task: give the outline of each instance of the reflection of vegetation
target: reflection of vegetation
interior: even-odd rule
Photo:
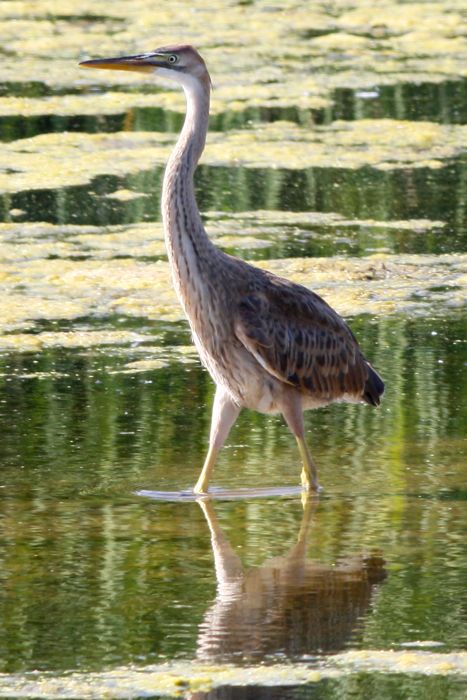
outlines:
[[[295,122],[309,128],[314,124],[331,123],[336,120],[379,119],[383,118],[460,124],[465,123],[466,81],[447,81],[440,84],[425,83],[421,85],[405,84],[378,87],[371,90],[339,89],[334,92],[332,103],[322,105],[319,98],[308,98],[308,106],[284,105],[278,100],[263,100],[257,107],[248,102],[239,103],[234,111],[231,102],[217,104],[218,95],[216,91],[210,122],[210,129],[225,132],[235,129],[249,128],[253,122],[262,123],[277,121]],[[115,132],[123,130],[179,132],[183,120],[184,104],[180,93],[109,92],[87,95],[78,94],[48,98],[28,96],[37,92],[37,88],[17,88],[17,98],[13,83],[7,97],[2,98],[0,85],[0,141],[8,141],[31,137],[38,133],[71,131],[96,132]]]
[[[402,668],[400,673],[395,672],[376,675],[369,670],[353,675],[330,681],[324,685],[323,692],[318,695],[319,700],[332,700],[354,696],[374,700],[394,700],[395,698],[415,700],[426,700],[426,698],[445,698],[451,700],[461,700],[465,694],[465,680],[460,677],[432,676],[414,675],[406,673]],[[307,691],[297,694],[296,700],[314,700],[315,696],[311,691],[308,695]],[[227,697],[220,696],[218,700],[231,700]],[[217,700],[216,696],[209,696],[209,700]]]
[[[467,180],[463,161],[459,160],[440,170],[421,169],[414,171],[378,172],[369,168],[354,170],[321,168],[299,171],[200,166],[196,177],[198,199],[202,210],[243,212],[254,210],[279,210],[339,213],[345,217],[354,219],[357,228],[355,246],[349,250],[359,255],[368,246],[369,251],[382,246],[392,252],[447,252],[466,249],[465,202],[467,195]],[[156,168],[125,177],[100,176],[94,179],[90,191],[87,186],[22,192],[3,196],[0,200],[0,212],[5,221],[17,218],[66,224],[88,224],[113,225],[159,219],[159,196],[163,168]],[[363,230],[359,221],[390,222],[422,219],[448,223],[441,236],[435,229],[415,236],[402,227],[400,231],[392,231],[382,243],[374,234],[368,239],[368,227]],[[331,254],[335,252],[337,228],[333,230],[333,237],[324,248],[308,241],[298,247],[302,253]],[[126,201],[118,201],[107,196],[122,187],[148,196]],[[287,248],[273,253],[273,258],[298,253],[291,237]],[[349,249],[345,242],[340,244],[346,253]],[[344,237],[350,232],[345,228]]]
[[[4,669],[59,667],[121,663],[194,651],[198,622],[214,596],[208,538],[196,504],[148,504],[129,495],[139,487],[169,489],[190,483],[202,457],[209,420],[212,385],[206,374],[193,365],[135,374],[112,373],[122,365],[118,355],[50,350],[38,355],[12,355],[3,357],[0,426],[2,437],[2,570],[1,611],[4,627],[0,657]],[[462,556],[465,493],[458,490],[464,476],[458,448],[466,418],[460,399],[466,390],[461,358],[465,329],[460,321],[411,321],[399,317],[372,321],[355,319],[352,325],[369,356],[383,372],[389,390],[381,411],[366,411],[360,407],[336,406],[307,414],[312,444],[326,490],[313,531],[313,557],[325,563],[375,547],[383,549],[391,573],[373,612],[353,643],[377,646],[428,638],[455,648],[462,643],[462,603],[466,572]],[[267,470],[267,483],[295,483],[298,466],[288,434],[279,420],[244,412],[216,471],[217,482],[227,486],[261,484]],[[301,518],[299,502],[262,502],[219,504],[219,518],[234,547],[251,566],[281,552],[293,538]]]
[[[406,119],[414,121],[430,121],[446,123],[465,123],[467,115],[467,81],[463,79],[458,81],[443,81],[439,83],[409,83],[377,87],[366,91],[362,90],[340,89],[335,94],[335,104],[332,114],[332,119],[353,119],[376,118]]]
[[[97,119],[73,116],[74,117],[66,117],[55,115],[54,116],[26,117],[21,117],[15,116],[2,118],[0,122],[0,128],[1,140],[7,142],[31,137],[39,133],[73,131],[85,131],[91,133],[113,131],[120,131],[123,126],[123,119],[118,116],[111,116],[101,117]]]

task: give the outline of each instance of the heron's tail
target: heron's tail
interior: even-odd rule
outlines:
[[[369,364],[369,373],[364,388],[362,396],[363,400],[369,404],[376,406],[380,405],[380,399],[384,392],[385,386],[383,381],[377,372]]]

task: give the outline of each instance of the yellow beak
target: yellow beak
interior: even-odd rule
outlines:
[[[102,59],[96,59],[84,61],[79,63],[80,67],[103,69],[131,71],[144,72],[154,72],[158,65],[157,60],[157,54],[149,54]]]

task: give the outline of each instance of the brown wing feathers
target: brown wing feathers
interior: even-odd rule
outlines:
[[[384,387],[379,377],[365,360],[351,331],[342,319],[318,296],[303,287],[276,278],[269,281],[268,287],[244,296],[239,305],[235,328],[237,336],[246,347],[267,370],[282,381],[301,388],[304,392],[330,400],[349,394],[376,405]]]

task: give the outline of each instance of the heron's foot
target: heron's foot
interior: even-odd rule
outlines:
[[[317,469],[307,445],[303,437],[297,435],[296,438],[302,460],[301,483],[304,490],[318,492],[319,488],[317,472]]]
[[[203,496],[207,496],[208,494],[208,488],[206,483],[205,485],[202,481],[198,481],[194,487],[192,492],[196,495]]]
[[[300,496],[301,503],[304,510],[312,506],[315,507],[319,500],[317,492],[313,490],[309,490],[303,489]],[[319,490],[322,489],[318,486]]]
[[[315,474],[310,474],[310,471],[303,467],[301,474],[301,481],[302,487],[305,491],[310,492],[312,491],[317,493],[322,490],[318,482]]]

